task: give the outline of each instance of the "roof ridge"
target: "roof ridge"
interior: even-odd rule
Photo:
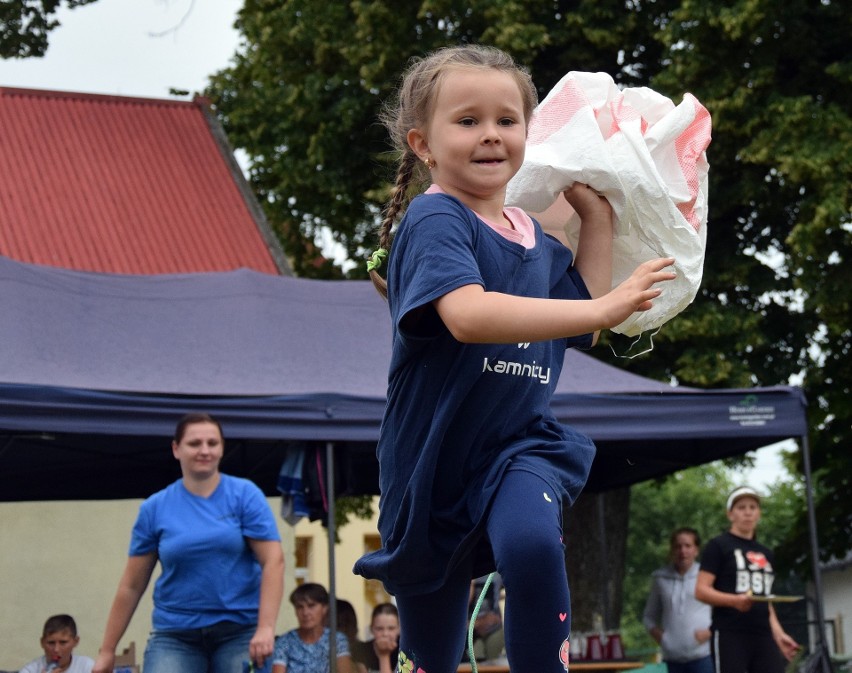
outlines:
[[[164,98],[81,92],[75,91],[14,87],[0,86],[0,96],[16,96],[81,100],[88,100],[106,102],[121,102],[145,105],[159,105],[183,107],[199,107],[206,104],[207,99],[202,96],[196,95],[192,100],[181,100]]]

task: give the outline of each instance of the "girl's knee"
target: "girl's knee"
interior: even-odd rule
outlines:
[[[542,575],[552,577],[565,574],[565,565],[564,548],[560,539],[551,535],[542,535],[532,536],[523,534],[515,545],[508,545],[499,551],[495,549],[495,555],[499,572],[507,585],[523,581],[536,580],[540,581]]]

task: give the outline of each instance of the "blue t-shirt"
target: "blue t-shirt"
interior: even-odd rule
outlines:
[[[156,551],[162,568],[154,590],[153,628],[160,630],[202,628],[225,620],[240,624],[256,624],[258,614],[261,568],[245,539],[280,540],[274,516],[260,489],[252,481],[223,474],[215,491],[207,499],[190,493],[180,479],[142,502],[132,534],[129,553],[133,557]]]
[[[494,569],[490,548],[481,537],[481,523],[503,474],[508,469],[525,469],[541,476],[562,499],[572,503],[585,483],[595,450],[589,438],[557,422],[549,406],[563,364],[565,347],[590,347],[592,335],[534,343],[506,344],[464,344],[453,339],[430,302],[464,285],[477,284],[489,291],[540,298],[590,299],[587,288],[573,266],[572,252],[535,225],[536,244],[530,250],[501,236],[453,196],[429,193],[413,199],[395,237],[388,269],[389,304],[394,332],[387,401],[378,448],[381,492],[379,527],[384,548],[360,558],[354,572],[383,582],[391,594],[412,595],[437,590],[454,564],[468,553],[475,553],[474,576],[486,574]]]
[[[329,659],[329,644],[330,632],[329,628],[325,628],[323,633],[319,640],[314,643],[306,643],[302,641],[295,629],[276,638],[273,656],[273,665],[285,665],[287,673],[326,673],[330,670]],[[336,632],[336,647],[337,657],[350,655],[348,640],[342,632]]]

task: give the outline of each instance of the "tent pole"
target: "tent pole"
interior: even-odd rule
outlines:
[[[612,623],[610,607],[610,585],[608,575],[608,571],[609,567],[607,555],[607,537],[605,504],[604,500],[605,496],[604,492],[595,493],[597,510],[599,546],[600,553],[599,576],[600,592],[599,596],[601,610],[600,614],[603,621],[603,629],[605,630],[614,628],[616,626]]]
[[[831,669],[827,647],[825,640],[825,622],[823,610],[823,593],[819,560],[819,554],[812,477],[809,452],[809,446],[807,432],[801,437],[803,463],[805,478],[805,487],[811,555],[814,589],[813,605],[817,623],[818,635],[817,633],[815,658],[822,663],[822,673],[830,673]]]
[[[335,556],[336,523],[335,518],[335,486],[334,443],[329,441],[326,445],[327,485],[326,489],[328,502],[328,540],[329,604],[328,624],[330,632],[329,645],[329,653],[330,673],[337,673],[336,630],[337,618]]]

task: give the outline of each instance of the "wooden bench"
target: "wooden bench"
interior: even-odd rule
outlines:
[[[135,641],[131,641],[129,647],[125,648],[121,654],[116,654],[114,666],[114,673],[140,673],[140,669],[136,662],[136,650]]]

